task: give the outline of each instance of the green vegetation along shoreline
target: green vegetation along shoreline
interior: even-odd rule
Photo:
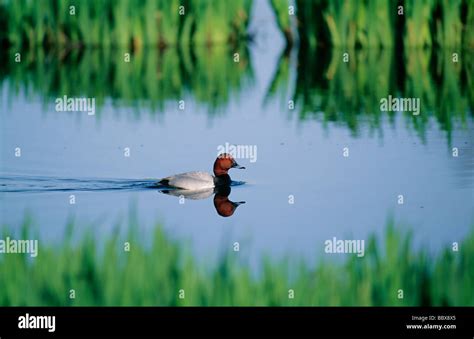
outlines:
[[[289,260],[264,260],[260,272],[256,275],[231,251],[223,255],[217,264],[210,267],[197,263],[185,243],[172,240],[157,224],[149,246],[142,243],[135,231],[131,231],[127,238],[130,243],[130,252],[125,250],[124,242],[115,234],[103,243],[87,235],[77,241],[71,242],[71,230],[60,245],[40,245],[37,258],[16,254],[0,255],[0,306],[74,306],[87,305],[106,306],[119,305],[200,306],[222,305],[231,306],[419,306],[474,306],[474,229],[458,245],[458,251],[454,251],[450,246],[431,257],[424,249],[413,250],[411,234],[398,230],[393,221],[389,221],[383,238],[379,241],[373,236],[368,239],[364,258],[353,256],[342,262],[333,262],[329,259],[320,259],[313,268],[302,262],[291,264]],[[21,236],[26,239],[33,233],[30,221],[26,221]],[[136,230],[138,226],[137,222],[129,221],[130,230]],[[67,229],[72,230],[75,226],[71,223]],[[76,297],[71,299],[71,289]],[[8,234],[4,226],[3,235]]]
[[[303,45],[312,47],[321,46],[332,46],[348,48],[369,47],[395,48],[412,47],[424,47],[439,46],[461,48],[474,48],[474,2],[469,0],[390,0],[386,1],[372,0],[363,1],[339,0],[296,0],[294,8],[295,28],[292,28],[292,21],[289,14],[291,4],[286,0],[271,0],[279,28],[285,35],[289,43],[295,40],[297,35]]]
[[[67,0],[0,0],[0,44],[30,46],[55,46],[59,45],[80,46],[118,46],[136,49],[146,45],[165,47],[190,44],[209,45],[220,43],[236,43],[249,37],[249,24],[253,0],[235,0],[229,1],[211,0],[85,0],[78,2]],[[298,40],[305,46],[368,47],[427,47],[436,46],[472,48],[474,44],[474,2],[469,0],[390,0],[386,1],[372,0],[295,0],[270,0],[278,27],[290,45]]]
[[[246,37],[251,5],[251,0],[234,0],[230,1],[210,0],[109,0],[86,0],[75,2],[64,0],[0,0],[0,43],[18,46],[50,46],[59,45],[111,47],[118,46],[136,49],[146,45],[160,46],[160,47],[195,44],[208,45],[219,43],[236,42]]]

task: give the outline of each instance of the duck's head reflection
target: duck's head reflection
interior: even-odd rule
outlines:
[[[229,200],[229,196],[231,192],[231,185],[223,185],[217,187],[199,190],[167,189],[159,191],[162,193],[186,199],[197,200],[205,199],[209,198],[214,193],[213,203],[217,213],[223,217],[229,217],[233,215],[238,206],[245,203],[245,201],[236,202]]]
[[[227,199],[231,192],[231,186],[224,186],[215,188],[216,191],[214,197],[214,206],[218,214],[223,217],[228,217],[233,215],[237,207],[242,204],[245,204],[245,201],[235,202]]]

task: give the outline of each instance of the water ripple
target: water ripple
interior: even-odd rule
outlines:
[[[0,192],[30,193],[35,192],[56,192],[79,191],[104,191],[127,190],[142,190],[158,188],[156,179],[114,179],[92,178],[75,179],[67,178],[32,176],[0,176]]]

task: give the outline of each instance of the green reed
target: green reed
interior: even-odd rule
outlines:
[[[275,16],[276,22],[280,30],[285,36],[288,42],[292,43],[293,37],[291,29],[291,25],[288,5],[288,1],[275,0],[271,0],[270,2],[274,12]]]
[[[210,44],[233,41],[246,37],[251,8],[253,0],[234,0],[229,2],[216,0],[84,0],[78,3],[67,0],[0,0],[0,41],[15,45],[52,45],[125,46],[135,48],[145,45]],[[408,47],[436,45],[458,47],[462,46],[472,48],[474,44],[474,4],[469,0],[411,0],[407,1],[391,0],[387,1],[371,0],[296,0],[297,31],[302,43],[312,46],[321,45],[353,48],[358,47],[388,47],[396,45],[400,34],[403,45]],[[295,38],[290,26],[287,0],[271,0],[277,23],[289,42],[293,42]],[[399,15],[399,6],[403,6],[403,15]],[[185,12],[180,16],[180,10]]]
[[[436,255],[430,255],[423,249],[413,250],[411,233],[402,232],[389,220],[383,238],[370,237],[366,242],[365,257],[352,256],[342,262],[320,257],[314,264],[288,258],[281,260],[262,259],[258,273],[250,271],[248,263],[241,259],[232,251],[223,254],[216,264],[205,264],[201,261],[197,261],[187,249],[187,244],[173,240],[157,225],[147,243],[137,232],[139,225],[135,219],[129,219],[130,230],[125,238],[114,231],[104,242],[97,240],[89,233],[81,237],[74,236],[74,229],[80,225],[69,222],[64,240],[57,245],[40,242],[38,256],[33,259],[23,255],[9,254],[0,256],[0,306],[46,305],[50,306],[111,305],[165,305],[174,306],[197,305],[223,305],[246,306],[251,305],[288,306],[311,305],[345,306],[362,305],[406,306],[431,305],[474,306],[474,229],[459,245],[459,252],[454,252],[448,247]],[[34,220],[30,220],[23,227],[22,237],[29,240],[34,234]],[[294,289],[294,299],[288,299],[288,289]],[[124,250],[124,241],[130,242],[130,252]],[[185,293],[185,299],[179,299],[178,295],[181,288]],[[75,290],[76,299],[69,298],[71,288]],[[398,299],[398,290],[403,288],[404,298]],[[9,235],[7,227],[3,227],[2,237]]]
[[[132,48],[139,48],[144,45],[175,46],[179,43],[212,44],[216,43],[235,42],[245,37],[250,12],[251,0],[235,0],[228,2],[209,0],[84,0],[77,2],[66,0],[0,0],[0,20],[5,29],[0,31],[0,40],[16,46],[21,45],[33,46],[44,45],[79,45],[108,47],[117,46]]]
[[[474,6],[471,0],[410,0],[406,1],[392,0],[387,1],[371,0],[358,1],[344,0],[296,0],[298,28],[298,35],[304,45],[315,47],[316,45],[325,46],[329,45],[348,48],[365,47],[389,47],[398,45],[399,35],[404,47],[427,47],[434,44],[442,46],[458,47],[462,46],[472,48],[474,44],[473,28],[474,24]],[[277,18],[280,29],[284,32],[289,32],[288,8],[289,2],[285,0],[272,0],[272,6]],[[291,36],[287,39],[291,42],[295,38]],[[403,5],[403,15],[399,7]]]
[[[315,47],[317,45],[328,45],[349,47],[353,48],[357,46],[366,47],[380,46],[384,47],[393,45],[396,16],[396,2],[371,0],[364,1],[332,0],[296,0],[298,26],[298,34],[303,44]],[[289,30],[288,11],[288,0],[273,0],[272,5],[280,26],[284,32]]]

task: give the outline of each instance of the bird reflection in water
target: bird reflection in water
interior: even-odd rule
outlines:
[[[231,192],[231,185],[222,185],[217,187],[198,190],[170,189],[165,189],[158,191],[165,194],[174,196],[186,199],[197,200],[207,199],[214,194],[213,202],[216,210],[217,214],[223,217],[229,217],[233,215],[238,206],[245,203],[245,201],[236,202],[229,200],[229,196]]]

